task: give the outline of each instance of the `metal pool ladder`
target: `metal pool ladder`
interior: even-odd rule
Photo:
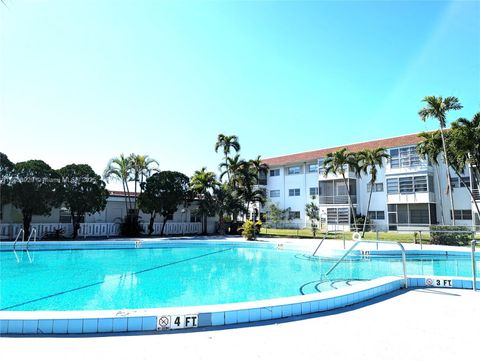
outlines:
[[[393,242],[387,241],[371,240],[373,241],[367,240],[358,240],[353,244],[351,248],[349,248],[341,258],[326,272],[325,276],[327,276],[337,267],[339,263],[343,261],[346,257],[358,244],[363,243],[380,244],[378,243],[389,244],[394,244],[398,245],[401,249],[402,254],[403,274],[404,284],[404,288],[408,288],[407,276],[406,271],[406,255],[405,250],[403,246],[400,242]]]
[[[13,250],[15,250],[16,244],[21,234],[22,236],[22,242],[24,241],[25,233],[23,228],[21,228],[15,239],[13,246]]]
[[[37,231],[36,228],[32,228],[32,230],[27,240],[26,247],[27,251],[28,249],[29,243],[31,239],[31,238],[33,234],[33,242],[36,242],[37,235]]]
[[[328,236],[328,232],[327,230],[323,238],[319,243],[317,247],[313,253],[312,256],[315,256],[317,252],[327,237]]]
[[[23,228],[21,228],[17,235],[13,244],[13,248],[14,252],[16,249],[16,245],[20,237],[21,234],[22,236],[22,244],[25,240],[25,232]],[[26,249],[28,250],[29,243],[33,235],[33,242],[36,242],[37,235],[37,231],[36,228],[32,228],[32,230],[30,233],[26,243]]]
[[[477,240],[472,240],[471,243],[471,250],[472,268],[472,273],[473,291],[475,291],[477,290],[476,285],[476,266],[475,253]]]

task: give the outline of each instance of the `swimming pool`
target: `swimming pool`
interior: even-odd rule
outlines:
[[[9,251],[0,251],[0,311],[35,311],[114,310],[213,305],[256,301],[312,294],[334,290],[384,276],[402,276],[402,258],[397,252],[368,257],[356,255],[346,258],[327,278],[325,274],[344,251],[333,252],[321,257],[308,257],[304,251],[296,249],[279,249],[276,245],[239,243],[194,243],[183,242],[163,244],[134,243],[138,248],[117,248],[112,244],[99,249],[48,249],[13,252]],[[447,255],[410,255],[407,259],[407,274],[412,275],[471,277],[471,261],[467,253],[461,254],[451,253]]]

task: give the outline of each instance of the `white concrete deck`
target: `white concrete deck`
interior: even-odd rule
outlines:
[[[29,360],[154,360],[269,360],[366,360],[370,361],[421,360],[473,360],[479,358],[480,314],[480,292],[475,293],[470,290],[444,289],[416,289],[407,291],[400,291],[383,298],[344,309],[340,312],[330,312],[318,317],[296,317],[294,321],[275,323],[261,323],[253,327],[212,329],[201,332],[181,332],[156,335],[144,335],[65,338],[41,337],[0,338],[0,351],[2,359]]]

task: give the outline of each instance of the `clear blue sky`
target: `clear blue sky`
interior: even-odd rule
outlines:
[[[470,117],[480,109],[480,3],[476,1],[307,1],[207,1],[5,0],[8,7],[0,6],[1,53],[0,60],[0,149],[14,162],[30,159],[42,159],[55,168],[74,162],[90,164],[100,174],[110,158],[123,152],[147,154],[159,161],[162,169],[179,170],[189,175],[204,165],[216,172],[220,157],[213,149],[217,133],[238,134],[246,158],[267,157],[411,133],[436,128],[434,120],[422,124],[417,115],[425,95],[457,96],[464,106],[463,110],[450,114],[449,121],[461,116]]]

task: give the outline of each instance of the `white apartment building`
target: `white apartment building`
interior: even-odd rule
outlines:
[[[309,227],[309,220],[305,213],[305,205],[313,201],[319,206],[322,224],[327,224],[329,228],[344,229],[348,227],[351,217],[346,187],[340,174],[324,176],[323,162],[328,153],[344,148],[353,152],[385,146],[390,157],[378,171],[377,180],[374,186],[368,215],[377,230],[407,230],[421,229],[434,224],[452,225],[450,198],[446,191],[447,178],[443,158],[438,159],[439,166],[434,165],[429,161],[420,159],[415,147],[422,139],[416,134],[408,135],[277,157],[263,160],[270,167],[266,182],[267,200],[282,209],[290,209],[289,224],[293,227]],[[450,169],[454,203],[456,225],[479,226],[480,221],[471,197],[467,190],[460,182],[454,171]],[[353,205],[357,215],[365,215],[368,204],[370,175],[357,176],[354,172],[347,170],[346,174],[348,181]],[[475,201],[480,202],[478,182],[472,179],[473,175],[467,168],[461,175],[465,183],[474,185]],[[266,212],[268,205],[261,211]]]

